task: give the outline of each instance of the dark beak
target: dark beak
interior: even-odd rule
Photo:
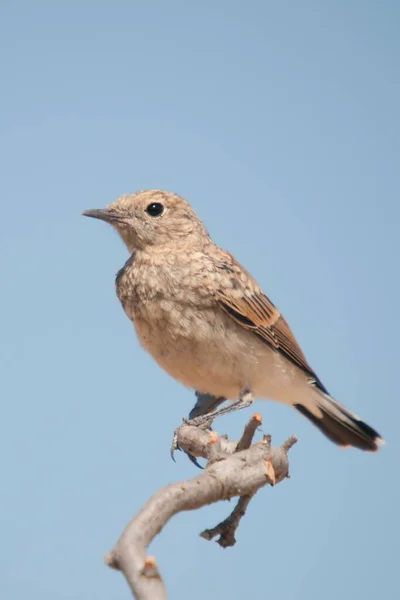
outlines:
[[[82,215],[85,216],[95,218],[109,223],[113,223],[119,221],[123,219],[122,215],[119,215],[114,212],[107,209],[91,209],[83,212]]]

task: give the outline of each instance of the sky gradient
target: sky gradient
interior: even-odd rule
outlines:
[[[193,393],[171,379],[142,351],[115,295],[114,276],[128,256],[122,243],[109,226],[80,217],[81,210],[102,207],[121,194],[150,187],[175,191],[190,200],[217,243],[231,251],[254,276],[288,320],[313,368],[333,395],[379,431],[388,443],[377,455],[336,448],[294,410],[266,401],[255,404],[276,444],[296,433],[300,442],[291,452],[291,479],[258,494],[240,528],[236,547],[224,550],[199,538],[199,532],[216,524],[232,507],[225,503],[175,517],[152,546],[172,599],[196,599],[251,598],[348,600],[398,597],[399,515],[399,359],[400,155],[399,4],[393,0],[273,2],[95,1],[6,0],[0,3],[0,105],[1,215],[0,223],[2,411],[0,445],[2,458],[0,596],[8,600],[125,599],[130,594],[121,575],[103,566],[103,555],[111,548],[126,523],[152,493],[166,483],[197,475],[195,468],[180,454],[175,465],[168,456],[172,432],[193,405]],[[222,418],[216,428],[235,438],[251,413]]]

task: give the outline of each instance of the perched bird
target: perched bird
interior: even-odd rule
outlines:
[[[351,446],[374,452],[383,440],[375,430],[332,398],[306,359],[283,316],[244,267],[229,253],[216,245],[188,202],[178,195],[159,190],[148,190],[122,196],[104,209],[87,210],[82,214],[108,222],[116,229],[127,246],[130,256],[116,277],[116,292],[126,313],[133,323],[140,343],[171,376],[197,392],[198,402],[190,416],[194,416],[211,410],[213,417],[248,405],[257,397],[272,399],[294,407],[314,424],[331,440],[341,446]],[[237,401],[226,409],[213,410],[226,399]]]

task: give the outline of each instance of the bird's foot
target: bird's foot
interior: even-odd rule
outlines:
[[[212,421],[216,418],[248,407],[253,403],[254,399],[253,395],[249,390],[245,390],[237,401],[230,404],[220,409],[203,414],[199,414],[193,418],[183,418],[183,423],[179,428],[175,429],[170,452],[172,458],[175,462],[174,454],[176,450],[180,450],[178,443],[178,434],[180,427],[187,425],[211,430]],[[187,453],[187,455],[194,464],[200,468],[202,468],[195,457]],[[216,398],[213,406],[217,406],[225,400],[224,398]],[[191,412],[190,417],[194,414],[195,410],[199,403],[200,398],[198,395],[198,400],[194,408]]]
[[[182,425],[175,429],[174,432],[170,452],[171,457],[176,463],[174,455],[176,450],[183,450],[179,447],[178,440],[178,435],[180,428],[187,425],[191,426],[198,427],[205,430],[207,429],[211,430],[212,419],[208,418],[209,417],[206,415],[198,417],[191,419],[186,418],[182,418]],[[202,469],[203,468],[194,456],[187,452],[185,453],[193,464]]]
[[[183,418],[181,427],[186,424],[196,426],[201,426],[201,423],[197,419],[215,411],[217,407],[221,405],[226,399],[222,397],[218,397],[211,394],[195,391],[196,398],[196,402],[189,414],[189,418]],[[178,427],[174,432],[170,453],[173,460],[175,461],[174,454],[176,450],[180,450],[178,443],[178,432],[180,428]],[[198,466],[200,466],[195,457],[188,454],[189,459]]]

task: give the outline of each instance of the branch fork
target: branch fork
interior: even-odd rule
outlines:
[[[201,474],[191,479],[167,485],[153,495],[139,512],[128,524],[114,547],[105,558],[105,563],[110,567],[123,573],[134,596],[139,600],[166,600],[167,594],[155,557],[145,555],[147,548],[153,539],[174,515],[183,511],[197,509],[209,504],[239,496],[239,499],[231,514],[214,528],[205,530],[199,535],[208,541],[218,536],[217,543],[224,548],[232,546],[236,543],[235,534],[251,500],[258,490],[268,484],[273,486],[289,476],[288,450],[298,441],[294,435],[279,447],[271,447],[271,436],[265,435],[260,442],[252,444],[255,432],[262,422],[260,414],[256,413],[246,425],[239,441],[233,441],[224,436],[184,423],[176,432],[178,445],[183,451],[194,457],[201,457],[207,459],[207,466]]]

